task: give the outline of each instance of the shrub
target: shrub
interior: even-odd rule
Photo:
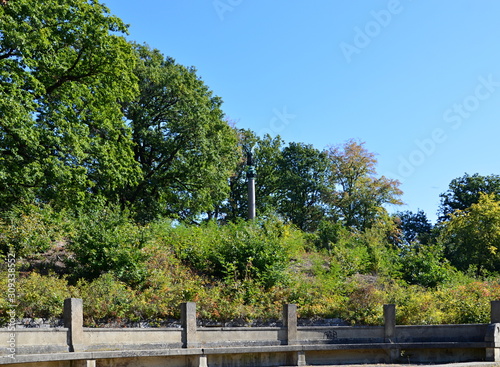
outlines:
[[[74,253],[74,257],[68,260],[68,265],[72,271],[71,279],[74,283],[79,278],[90,280],[95,279],[104,273],[111,272],[119,279],[132,284],[137,284],[144,280],[145,272],[144,263],[146,259],[142,251],[146,239],[142,228],[132,222],[127,213],[114,206],[105,207],[97,205],[80,212],[75,224],[78,229],[70,239],[68,248]]]
[[[358,276],[351,279],[348,285],[346,308],[344,311],[344,316],[341,317],[352,324],[371,325],[379,325],[383,324],[383,305],[386,301],[386,293],[377,286],[376,279],[369,277],[362,277]]]
[[[441,301],[434,292],[421,286],[413,285],[409,285],[401,286],[397,285],[391,289],[392,296],[390,302],[397,304],[396,320],[397,324],[404,325],[420,325],[441,324],[445,318],[445,314],[443,310]]]
[[[454,285],[450,287],[441,287],[437,292],[437,296],[440,300],[443,306],[443,310],[446,316],[443,320],[443,323],[457,324],[466,323],[488,323],[490,319],[490,301],[500,299],[500,286],[497,281],[482,281],[474,280],[461,284]]]
[[[48,205],[38,206],[33,204],[29,205],[21,205],[4,214],[0,221],[0,254],[6,254],[11,246],[19,258],[30,256],[48,250],[53,242],[58,240],[62,240],[71,229],[71,221],[67,219],[67,212],[63,211],[56,211]]]
[[[400,253],[401,272],[404,280],[411,284],[416,284],[428,287],[435,287],[448,281],[452,276],[454,271],[450,264],[443,256],[443,248],[438,245],[410,245],[403,248]]]
[[[89,326],[97,326],[101,324],[111,322],[119,323],[123,321],[137,320],[132,310],[135,301],[136,293],[123,282],[118,280],[112,274],[107,273],[91,281],[81,280],[76,285],[78,296],[83,299],[84,325]]]
[[[16,286],[18,303],[17,312],[18,318],[26,317],[27,318],[42,318],[46,319],[61,318],[63,313],[63,305],[65,299],[73,296],[75,289],[69,286],[66,280],[53,275],[43,276],[33,272],[26,277],[20,277]]]
[[[178,257],[198,270],[206,274],[222,279],[244,280],[251,279],[259,281],[268,288],[286,280],[286,269],[292,257],[293,252],[302,245],[303,239],[290,227],[281,223],[268,220],[260,223],[252,222],[246,222],[230,223],[222,227],[211,221],[198,228],[180,226],[173,231],[171,241]]]

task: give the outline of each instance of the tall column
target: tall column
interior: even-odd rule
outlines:
[[[255,180],[254,176],[250,176],[250,174],[248,174],[248,219],[251,220],[255,219],[256,214],[255,199]]]
[[[248,196],[248,219],[251,220],[255,219],[256,215],[256,209],[255,182],[256,172],[253,160],[253,148],[252,148],[246,152],[247,156],[247,174]]]

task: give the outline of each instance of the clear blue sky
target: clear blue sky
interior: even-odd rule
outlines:
[[[187,66],[196,66],[199,75],[212,90],[224,100],[223,111],[242,128],[248,128],[258,133],[270,132],[281,135],[284,140],[312,144],[319,149],[342,143],[352,138],[365,142],[368,150],[377,154],[379,174],[401,180],[405,205],[395,210],[423,210],[435,222],[440,193],[446,191],[451,180],[467,173],[500,174],[499,158],[500,154],[500,2],[496,0],[469,1],[459,0],[392,0],[388,1],[292,0],[103,0],[112,12],[130,25],[130,39],[147,44]]]

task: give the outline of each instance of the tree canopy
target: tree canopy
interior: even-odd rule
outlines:
[[[182,219],[195,217],[201,213],[211,211],[217,203],[225,199],[228,193],[227,179],[234,171],[239,154],[236,148],[236,134],[224,119],[224,115],[221,109],[222,100],[213,94],[197,75],[195,68],[188,68],[178,64],[171,58],[166,58],[157,50],[153,50],[144,45],[135,45],[138,60],[135,72],[139,82],[140,94],[136,99],[123,104],[123,110],[132,130],[132,137],[135,160],[139,163],[142,172],[137,184],[129,185],[123,193],[122,200],[131,205],[138,211],[141,218],[148,220],[163,215]]]
[[[281,172],[280,185],[278,192],[279,207],[278,212],[282,215],[303,230],[310,231],[314,231],[317,227],[319,223],[325,216],[326,208],[323,202],[324,195],[326,188],[328,163],[326,154],[314,148],[313,146],[299,143],[291,143],[282,150],[281,156],[278,162],[279,172]]]
[[[376,177],[376,165],[377,161],[374,154],[365,149],[364,143],[360,143],[350,139],[345,144],[331,147],[327,153],[330,164],[330,191],[326,200],[332,207],[333,215],[339,218],[346,226],[359,229],[369,228],[376,220],[381,218],[386,212],[383,205],[388,204],[400,205],[402,192],[399,188],[400,183],[396,180],[389,179],[384,176]]]
[[[120,19],[109,14],[108,9],[96,1],[76,0],[43,1],[15,0],[0,5],[0,156],[0,199],[3,208],[22,199],[59,203],[80,203],[90,193],[111,197],[120,186],[134,181],[138,171],[133,159],[130,131],[124,122],[119,103],[133,98],[137,91],[137,83],[133,71],[135,59],[132,48],[123,36],[128,30]]]
[[[456,210],[450,217],[449,221],[444,222],[440,240],[445,245],[446,253],[452,264],[460,270],[469,270],[470,268],[480,275],[484,275],[490,272],[500,272],[500,202],[496,200],[494,194],[484,194],[480,193],[478,202],[473,204],[468,208],[464,210]]]
[[[405,245],[410,245],[414,243],[426,244],[429,240],[433,227],[424,211],[418,210],[416,214],[410,211],[399,212],[395,214],[399,224],[402,233],[401,240]]]
[[[314,231],[321,220],[340,221],[348,227],[362,230],[369,227],[385,213],[384,204],[399,204],[398,182],[376,176],[374,153],[367,152],[362,143],[351,142],[322,152],[309,144],[290,142],[286,147],[280,137],[257,137],[252,131],[234,128],[225,120],[221,98],[215,95],[197,74],[195,67],[186,67],[146,45],[127,42],[124,37],[128,28],[96,0],[61,0],[32,3],[27,0],[12,0],[0,7],[0,198],[2,210],[20,201],[46,203],[63,208],[78,208],[89,202],[105,201],[131,211],[135,219],[145,223],[164,216],[181,220],[220,219],[228,221],[246,217],[247,201],[245,147],[255,146],[255,163],[257,171],[257,211],[260,215],[273,213],[307,231]]]
[[[441,213],[440,220],[448,220],[453,212],[457,210],[464,210],[479,202],[479,200],[481,193],[500,195],[500,175],[494,175],[482,176],[476,173],[477,174],[470,175],[466,173],[464,176],[454,179],[450,182],[448,190],[440,195],[441,199],[440,211]]]

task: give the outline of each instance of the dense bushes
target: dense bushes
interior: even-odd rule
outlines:
[[[394,303],[398,306],[397,319],[398,324],[420,324],[488,322],[489,301],[500,298],[500,283],[494,278],[481,280],[454,270],[445,260],[439,247],[412,245],[396,247],[390,242],[387,226],[376,226],[362,232],[351,232],[340,226],[322,224],[318,232],[309,235],[274,218],[252,222],[240,222],[221,225],[214,222],[192,225],[163,220],[141,226],[131,221],[127,214],[118,209],[96,205],[72,215],[56,213],[49,207],[20,209],[4,219],[0,226],[3,246],[12,243],[17,255],[18,278],[16,285],[18,299],[17,314],[20,318],[41,317],[49,320],[61,317],[63,301],[67,296],[84,298],[84,319],[87,326],[97,326],[106,324],[121,325],[132,322],[146,321],[151,325],[162,325],[171,319],[179,319],[179,303],[187,301],[197,302],[199,318],[206,322],[228,322],[239,324],[279,319],[282,303],[296,303],[300,318],[339,318],[352,324],[380,324],[383,320],[382,303]],[[40,273],[33,265],[34,260],[41,261],[56,245],[64,265],[55,274],[49,263]],[[8,299],[0,298],[0,320],[7,320]],[[4,261],[0,268],[0,287],[7,288],[7,268]]]
[[[301,233],[278,221],[267,220],[262,222],[248,223],[242,221],[237,223],[230,223],[224,226],[220,226],[213,222],[208,223],[196,228],[182,226],[172,229],[170,242],[178,258],[204,274],[231,281],[245,281],[251,279],[263,285],[268,288],[286,281],[286,271],[293,254],[300,250]]]
[[[56,211],[50,206],[22,205],[22,204],[5,213],[0,218],[0,254],[5,255],[11,248],[19,257],[32,256],[47,251],[53,243],[61,240],[72,232],[70,223],[66,220],[67,212],[63,211]]]
[[[143,229],[131,221],[127,214],[115,207],[106,207],[98,205],[80,211],[74,221],[75,231],[69,238],[67,249],[74,254],[68,260],[68,266],[72,269],[71,276],[73,281],[82,278],[90,280],[98,277],[102,274],[109,272],[113,274],[119,279],[132,284],[137,284],[143,281],[145,274],[144,264],[145,256],[141,253],[145,242]]]

